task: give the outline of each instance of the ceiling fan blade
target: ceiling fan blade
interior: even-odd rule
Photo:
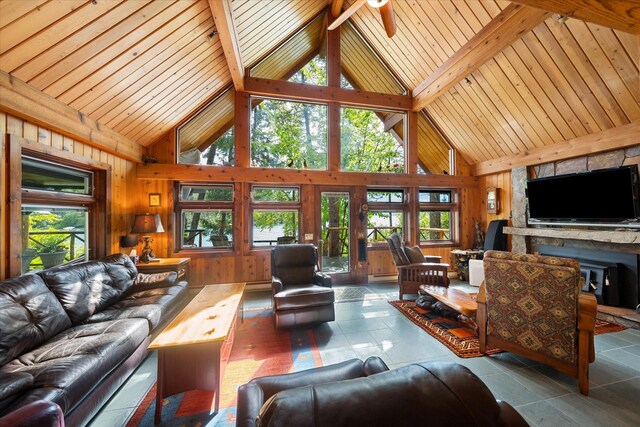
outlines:
[[[391,0],[379,8],[383,24],[388,37],[392,37],[395,35],[396,31],[395,15],[393,9]]]
[[[365,4],[367,0],[357,0],[346,10],[329,25],[328,30],[334,30],[345,21],[354,13],[361,7]]]
[[[331,14],[334,18],[339,16],[343,5],[344,0],[332,0],[331,5]]]

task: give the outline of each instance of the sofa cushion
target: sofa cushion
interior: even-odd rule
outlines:
[[[79,324],[93,314],[111,305],[121,298],[133,284],[133,279],[136,275],[135,266],[132,271],[125,260],[126,256],[115,256],[108,258],[108,262],[98,261],[91,261],[78,264],[68,264],[45,270],[39,273],[46,283],[62,304],[73,324]],[[129,259],[128,264],[133,265]]]
[[[4,364],[25,352],[34,348],[65,329],[71,326],[71,322],[65,311],[55,296],[47,287],[41,277],[33,274],[29,274],[0,282],[0,365]]]
[[[149,328],[152,332],[171,309],[183,298],[187,295],[187,282],[179,282],[179,284],[169,287],[150,289],[132,293],[126,297],[104,310],[89,317],[85,322],[89,323],[102,322],[116,319],[137,318],[147,319]]]
[[[33,377],[33,389],[22,396],[23,401],[29,401],[33,398],[44,398],[60,405],[66,415],[95,387],[113,370],[145,341],[149,332],[147,322],[142,319],[124,319],[107,322],[75,326],[68,329],[57,335],[41,346],[11,361],[0,368],[0,372],[28,374]]]
[[[332,304],[334,303],[334,289],[311,284],[302,286],[292,286],[288,287],[274,295],[275,310],[290,310]]]
[[[135,278],[133,286],[128,290],[131,292],[136,292],[149,289],[172,286],[177,283],[177,272],[173,271],[166,271],[168,272],[152,273],[139,273]]]
[[[33,377],[27,373],[13,372],[0,372],[0,412],[1,412],[20,396],[26,390],[30,389],[33,384]]]

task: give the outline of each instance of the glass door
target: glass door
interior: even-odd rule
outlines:
[[[350,235],[350,193],[338,191],[322,191],[320,199],[321,200],[320,207],[321,228],[320,232],[321,266],[323,272],[334,275],[335,274],[345,273],[349,274],[351,270],[350,256],[351,252]]]

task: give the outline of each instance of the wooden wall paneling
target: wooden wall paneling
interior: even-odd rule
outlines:
[[[588,88],[594,95],[598,103],[604,111],[607,118],[616,126],[627,123],[628,119],[615,100],[608,88],[608,85],[604,83],[588,57],[570,29],[569,21],[564,24],[550,22],[546,25],[557,41],[562,47],[580,76],[585,82]],[[572,23],[570,28],[576,28],[578,23]]]
[[[7,155],[7,150],[6,125],[7,115],[0,111],[0,165],[2,166],[0,172],[0,281],[8,277],[8,240],[2,236],[8,236],[8,231],[9,227],[6,201],[8,176],[9,171]]]
[[[69,0],[62,3],[50,2],[33,9],[18,19],[8,23],[2,22],[3,26],[0,35],[0,54],[3,54],[23,42],[33,33],[37,33],[47,28],[51,23],[63,18],[66,15],[83,6],[84,0]],[[28,23],[28,28],[25,23]]]
[[[541,123],[548,130],[557,132],[551,133],[552,140],[557,140],[559,132],[561,140],[568,139],[586,134],[584,128],[573,115],[572,111],[563,99],[544,71],[534,58],[527,57],[528,50],[523,41],[517,40],[512,46],[504,50],[503,54],[513,67],[515,72],[523,78],[531,95],[531,99],[535,99],[540,108],[536,114],[542,116]],[[578,133],[572,128],[571,123],[576,123],[578,127]]]
[[[269,2],[244,1],[233,1],[232,6],[244,66],[250,67],[256,63],[264,53],[271,50],[298,30],[304,23],[309,21],[326,7],[326,3],[312,0],[293,0],[287,3],[287,8],[275,7]]]
[[[634,62],[630,54],[624,48],[620,40],[612,29],[593,24],[586,24],[594,38],[601,47],[602,53],[608,57],[612,67],[618,74],[635,102],[628,106],[623,106],[628,116],[630,113],[630,107],[638,108],[640,101],[640,85],[638,81],[638,69],[640,65],[639,61]],[[640,35],[636,35],[636,46],[640,45]]]
[[[142,136],[151,141],[155,139],[159,133],[165,131],[178,121],[173,118],[174,113],[181,110],[186,104],[191,105],[189,112],[214,93],[227,84],[220,80],[218,74],[226,65],[215,57],[204,55],[199,63],[192,64],[181,72],[181,78],[173,79],[171,83],[163,84],[155,95],[156,101],[146,105],[114,125],[114,129],[134,139],[138,139]],[[184,96],[192,92],[194,96]]]
[[[341,118],[341,107],[339,103],[331,102],[328,105],[328,164],[328,171],[341,171],[341,153],[340,149],[341,145],[341,130],[340,126]]]
[[[52,98],[4,72],[0,70],[0,108],[7,112],[14,114],[35,124],[41,125],[53,130],[75,138],[79,138],[85,142],[126,158],[136,161],[140,160],[144,149],[135,142],[108,128],[102,126],[80,112]]]
[[[126,37],[122,37],[102,51],[100,55],[93,55],[85,56],[73,69],[73,73],[66,72],[52,80],[52,73],[40,74],[44,77],[34,79],[32,83],[43,91],[65,103],[71,105],[73,101],[103,79],[107,78],[116,70],[134,60],[137,55],[143,53],[157,42],[164,34],[164,27],[169,27],[177,21],[186,24],[186,17],[193,18],[196,10],[201,11],[203,7],[202,2],[193,3],[177,2],[160,6],[163,10],[156,14],[147,15],[143,20],[137,22],[136,29],[128,33]]]
[[[48,0],[6,0],[0,3],[0,15],[2,18],[0,21],[0,26],[3,27],[38,7]]]
[[[318,245],[319,238],[316,234],[315,230],[320,228],[318,225],[318,212],[316,212],[316,192],[313,185],[301,185],[301,204],[302,208],[301,217],[301,234],[298,239],[300,243],[312,243]],[[313,239],[307,241],[305,238],[305,234],[313,234]]]
[[[62,40],[50,48],[29,58],[28,51],[24,54],[18,49],[14,49],[12,53],[19,57],[23,55],[29,59],[18,67],[9,71],[18,78],[40,87],[42,85],[31,81],[34,77],[55,67],[61,73],[66,68],[58,63],[62,57],[68,66],[67,71],[74,68],[85,58],[87,52],[92,53],[98,52],[117,40],[122,34],[126,34],[134,28],[135,22],[138,22],[144,12],[136,12],[152,0],[143,0],[134,2],[124,2],[97,20],[89,23],[81,29],[75,32],[72,36]],[[137,15],[128,19],[128,15]],[[109,32],[110,28],[114,28],[114,32]],[[92,43],[94,46],[85,46]],[[62,75],[52,76],[58,78]],[[130,27],[125,27],[128,22]]]
[[[176,159],[176,132],[172,130],[167,132],[159,139],[148,147],[149,156],[152,157],[161,163],[174,163]]]
[[[629,0],[599,1],[595,2],[587,0],[514,0],[514,2],[554,12],[574,18],[595,23],[609,27],[636,34],[640,34],[640,20],[638,17],[638,11],[640,8],[637,1]]]
[[[626,116],[626,122],[640,119],[640,105],[638,101],[638,76],[637,67],[630,63],[626,54],[621,51],[619,42],[611,40],[612,33],[610,29],[604,28],[593,24],[589,27],[584,23],[568,20],[566,24],[589,58],[603,83],[607,86],[616,103]],[[613,48],[614,52],[607,52],[608,48]]]
[[[32,36],[33,27],[28,29],[27,38],[20,44],[20,48],[13,51],[6,52],[0,56],[4,69],[13,70],[28,61],[32,58],[51,48],[66,38],[71,36],[89,22],[92,22],[117,6],[119,2],[115,1],[113,2],[106,2],[86,3],[69,14],[65,17]],[[5,31],[0,30],[0,37],[5,37]],[[27,21],[31,24],[31,19],[27,17]]]
[[[472,175],[477,176],[508,170],[518,167],[526,166],[582,156],[595,153],[612,150],[618,148],[627,147],[638,145],[638,134],[640,134],[640,120],[625,125],[561,142],[503,158],[486,161],[472,165]]]
[[[519,43],[523,43],[528,49],[517,50],[525,62],[538,62],[543,72],[538,72],[537,77],[547,91],[558,92],[552,98],[556,104],[564,110],[563,115],[572,127],[574,133],[578,136],[599,131],[600,127],[585,105],[587,103],[586,94],[580,97],[579,86],[584,86],[582,79],[575,80],[570,78],[569,72],[575,73],[575,70],[557,44],[556,40],[548,31],[547,24],[538,27],[533,31],[523,36]],[[541,39],[550,40],[553,45],[548,52]]]
[[[117,115],[124,110],[129,111],[140,106],[139,98],[153,90],[158,91],[159,83],[158,78],[163,84],[177,74],[181,74],[187,65],[199,62],[196,58],[200,55],[206,54],[211,55],[218,45],[208,37],[214,22],[205,10],[193,19],[196,28],[185,25],[178,28],[171,36],[161,40],[147,52],[137,55],[131,67],[123,67],[113,74],[113,78],[105,80],[94,86],[90,92],[85,92],[73,102],[77,108],[96,118],[105,124],[110,122]]]

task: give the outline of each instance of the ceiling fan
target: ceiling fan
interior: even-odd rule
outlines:
[[[347,9],[341,14],[340,14],[344,0],[333,0],[331,6],[331,15],[336,18],[329,26],[328,29],[331,30],[335,29],[340,25],[366,3],[368,3],[371,7],[379,9],[383,24],[388,37],[392,37],[396,32],[395,17],[392,5],[391,0],[357,0]]]

